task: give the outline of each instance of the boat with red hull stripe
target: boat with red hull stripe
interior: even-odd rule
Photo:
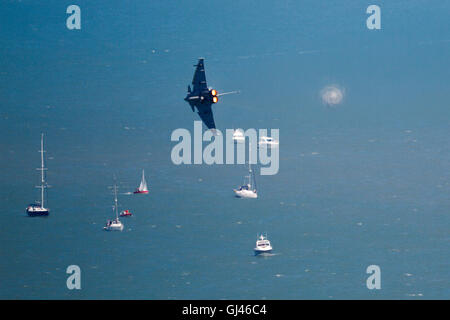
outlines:
[[[144,169],[142,172],[142,178],[139,186],[134,192],[134,194],[148,194],[149,192],[147,186],[146,179],[145,181]]]

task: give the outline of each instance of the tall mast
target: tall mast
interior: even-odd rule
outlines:
[[[118,220],[118,207],[117,192],[117,186],[115,183],[114,187],[115,199],[115,208],[116,216],[116,220]]]
[[[44,172],[46,169],[44,166],[44,145],[43,138],[44,140],[44,135],[45,134],[41,133],[41,150],[39,151],[41,154],[41,167],[36,170],[41,170],[41,185],[37,187],[41,189],[41,208],[44,208],[44,197],[45,181],[45,177]]]
[[[251,144],[249,141],[249,174],[248,179],[249,177],[249,183],[247,183],[251,186],[252,186],[251,183],[251,177],[252,173],[251,166]]]

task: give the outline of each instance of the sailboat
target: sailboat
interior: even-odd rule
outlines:
[[[114,196],[115,194],[114,203],[114,207],[113,207],[116,214],[116,218],[113,220],[108,220],[106,225],[103,229],[107,231],[122,231],[124,227],[123,223],[119,220],[118,211],[118,207],[117,190],[117,186],[115,183],[114,188]]]
[[[236,197],[243,198],[257,198],[256,181],[253,172],[251,168],[251,162],[249,158],[249,175],[244,178],[248,178],[248,182],[243,184],[243,185],[238,188],[240,189],[234,189],[234,190]],[[253,181],[253,186],[252,183],[252,179]],[[250,155],[251,151],[249,151]]]
[[[50,211],[48,208],[45,208],[45,201],[44,197],[45,195],[45,191],[44,191],[48,186],[45,181],[45,176],[44,171],[47,170],[44,166],[44,136],[45,135],[41,134],[41,150],[39,151],[41,154],[41,167],[36,169],[41,171],[41,185],[36,187],[41,189],[41,201],[33,204],[30,204],[26,209],[27,214],[30,216],[48,216]]]
[[[149,190],[148,192],[147,184],[145,179],[144,170],[142,172],[142,178],[139,186],[134,192],[134,194],[148,194]]]

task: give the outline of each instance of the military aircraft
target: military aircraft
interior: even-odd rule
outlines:
[[[188,93],[184,100],[188,102],[191,107],[193,112],[195,112],[195,106],[197,109],[200,117],[208,129],[213,129],[214,132],[216,127],[213,115],[211,106],[219,101],[218,97],[227,94],[238,93],[238,91],[227,92],[219,94],[217,90],[208,87],[206,82],[206,78],[204,66],[204,58],[199,58],[198,63],[195,65],[196,69],[193,77],[192,84],[193,88],[191,91],[191,87],[192,86],[188,85]]]

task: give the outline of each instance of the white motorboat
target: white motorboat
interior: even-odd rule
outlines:
[[[257,239],[255,248],[254,249],[255,255],[257,255],[263,253],[271,253],[272,249],[271,243],[270,242],[267,238],[267,236],[263,236],[262,233]]]

